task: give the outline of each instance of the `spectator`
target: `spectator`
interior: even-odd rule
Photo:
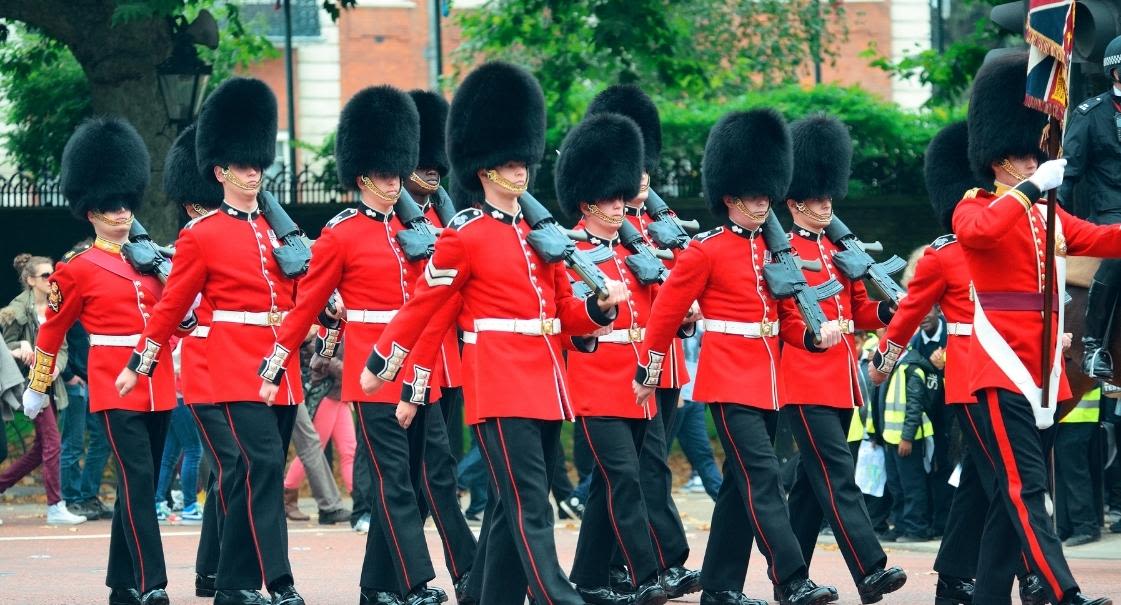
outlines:
[[[1055,518],[1059,536],[1067,547],[1078,546],[1100,540],[1101,508],[1096,508],[1097,500],[1094,487],[1097,471],[1091,469],[1100,469],[1100,441],[1096,437],[1099,432],[1101,389],[1097,387],[1084,395],[1077,405],[1058,424],[1054,448],[1055,470]]]
[[[464,514],[467,520],[473,522],[481,522],[481,515],[486,507],[489,496],[488,470],[479,448],[475,432],[471,431],[472,446],[459,462],[457,470],[458,483],[462,489],[466,489],[470,496],[469,504]]]
[[[868,370],[872,357],[878,346],[880,338],[886,330],[882,328],[874,332],[859,332],[856,336],[857,345],[860,351],[858,375],[862,398],[866,405],[854,411],[854,421],[860,423],[863,428],[864,438],[872,440],[878,447],[885,447],[882,437],[883,413],[883,389],[871,382]],[[886,489],[881,497],[864,494],[864,498],[874,530],[882,541],[893,542],[897,536],[889,525],[892,509],[891,493]],[[855,461],[859,448],[858,441],[852,451]],[[855,445],[850,440],[850,448]],[[850,433],[854,432],[850,426]]]
[[[24,253],[17,256],[12,263],[25,289],[0,314],[0,324],[5,340],[23,375],[27,375],[29,367],[34,363],[36,354],[34,348],[40,325],[45,321],[48,299],[52,294],[51,276],[53,269],[52,259]],[[66,388],[56,380],[51,393],[53,405],[49,405],[34,419],[35,435],[33,447],[0,474],[0,493],[5,491],[37,467],[42,466],[43,481],[47,497],[47,522],[51,525],[72,525],[86,522],[86,517],[70,513],[61,495],[60,474],[60,462],[61,444],[55,409],[65,409],[67,405]],[[65,367],[68,352],[64,344],[58,353],[57,368]],[[6,405],[2,413],[11,415],[11,409]]]
[[[722,483],[722,476],[716,464],[714,453],[706,426],[704,405],[692,400],[693,382],[689,382],[681,388],[681,403],[669,431],[667,438],[670,445],[677,439],[692,468],[692,475],[699,478],[695,480],[714,501]],[[691,376],[696,376],[699,353],[703,332],[702,322],[697,322],[695,335],[683,340],[685,362]],[[692,477],[685,487],[691,491],[697,489]]]

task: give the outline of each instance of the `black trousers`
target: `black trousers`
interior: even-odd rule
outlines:
[[[271,406],[258,402],[219,403],[238,454],[230,489],[226,493],[226,517],[221,534],[221,547],[216,584],[219,590],[257,590],[263,585],[267,588],[277,588],[293,582],[288,556],[288,536],[283,504],[283,479],[287,450],[297,410],[296,406]]]
[[[555,470],[561,422],[516,418],[503,418],[486,420],[482,428],[488,459],[497,482],[499,501],[495,508],[488,538],[481,603],[489,605],[522,605],[525,597],[524,587],[528,586],[530,595],[541,605],[583,605],[583,601],[569,582],[558,561],[554,533],[554,513],[548,498],[551,475]]]
[[[458,461],[464,456],[463,427],[463,387],[441,387],[442,394],[438,404],[445,424],[448,436],[449,450],[454,460]]]
[[[477,572],[470,575],[464,588],[465,592],[477,602],[481,600],[486,567],[486,563],[490,532],[493,525],[494,511],[498,504],[497,489],[497,482],[490,453],[486,446],[486,443],[480,423],[471,427],[484,461],[488,469],[488,482],[489,496],[486,501],[475,556],[470,567]],[[527,588],[524,583],[519,589],[524,593]]]
[[[900,456],[897,444],[885,444],[885,462],[888,488],[892,498],[896,532],[900,535],[922,537],[932,537],[931,490],[924,464],[925,443],[922,439],[914,442],[911,454],[907,456]]]
[[[810,564],[824,515],[832,529],[851,575],[857,582],[872,572],[885,566],[887,558],[872,527],[862,494],[854,479],[854,462],[846,438],[853,410],[814,405],[799,405],[785,406],[781,412],[787,419],[801,455],[796,474],[788,499],[788,507],[792,526],[799,542],[806,565]]]
[[[1094,488],[1094,475],[1091,471],[1095,457],[1091,450],[1098,443],[1095,438],[1099,425],[1095,422],[1060,423],[1057,428],[1057,434],[1054,451],[1056,488],[1055,499],[1056,521],[1060,538],[1076,535],[1101,535],[1101,509],[1095,510],[1097,501]]]
[[[712,517],[711,531],[702,568],[702,584],[706,591],[743,591],[752,543],[757,536],[760,550],[768,561],[767,577],[777,586],[807,576],[807,567],[789,518],[782,490],[778,463],[772,444],[775,412],[762,410],[736,404],[710,404],[709,408],[725,453],[723,474],[725,478],[717,497]]]
[[[657,416],[649,423],[639,459],[640,478],[650,524],[651,535],[661,570],[683,565],[688,558],[690,550],[680,515],[672,496],[672,472],[668,465],[668,445],[667,436],[677,409],[681,389],[656,389],[655,396],[658,408]],[[625,563],[618,554],[613,561],[619,564]]]
[[[373,467],[368,449],[361,436],[361,423],[355,418],[357,443],[354,462],[351,497],[352,503],[351,526],[355,525],[363,516],[371,514],[373,503]]]
[[[166,569],[159,526],[154,507],[156,486],[164,442],[170,418],[170,412],[137,412],[121,410],[108,410],[99,413],[105,426],[107,439],[118,466],[117,500],[113,513],[106,579],[106,586],[120,589],[135,588],[142,593],[167,586]]]
[[[443,402],[441,398],[440,404],[425,414],[424,451],[417,488],[422,522],[431,512],[441,539],[446,566],[453,580],[457,581],[471,569],[477,546],[476,538],[468,526],[459,503],[456,463],[449,446],[449,435],[445,417],[441,417]]]
[[[652,544],[648,518],[639,477],[639,457],[647,426],[656,420],[597,417],[581,417],[576,420],[576,431],[584,437],[596,467],[591,480],[570,577],[576,585],[589,588],[608,586],[612,551],[604,546],[613,542],[619,550],[634,584],[641,585],[658,574],[659,566]]]
[[[196,558],[195,572],[204,575],[216,575],[219,569],[222,531],[228,508],[228,496],[238,485],[235,472],[240,454],[229,428],[223,408],[217,405],[194,404],[186,406],[193,416],[198,429],[204,455],[210,468],[207,480],[207,495],[203,513],[203,521]],[[227,563],[244,562],[244,558],[230,557]],[[247,573],[255,572],[255,564],[251,559]]]
[[[978,394],[978,404],[969,406],[969,416],[988,455],[986,459],[994,469],[996,492],[987,513],[982,540],[974,603],[978,605],[1009,603],[1010,577],[1020,566],[1020,561],[1025,557],[1029,567],[1041,577],[1053,603],[1079,589],[1063,556],[1061,543],[1054,531],[1044,503],[1048,479],[1043,446],[1029,402],[1021,394],[1001,389],[988,389]]]
[[[372,493],[374,504],[359,585],[364,589],[392,592],[405,596],[434,578],[435,574],[427,548],[416,492],[413,486],[419,482],[419,469],[423,463],[426,424],[431,420],[443,422],[440,418],[427,418],[428,406],[420,407],[409,429],[402,429],[396,420],[396,405],[380,403],[361,403],[356,406],[359,420],[359,439],[365,443],[373,468]]]

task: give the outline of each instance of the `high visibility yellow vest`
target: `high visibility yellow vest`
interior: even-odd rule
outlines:
[[[1095,423],[1099,422],[1100,414],[1100,408],[1101,388],[1097,387],[1084,395],[1073,410],[1059,422],[1064,423]]]
[[[889,382],[885,398],[883,429],[883,438],[886,443],[898,445],[902,438],[902,431],[905,418],[907,401],[906,384],[907,380],[906,375],[907,363],[896,367]],[[924,412],[922,416],[921,425],[914,435],[914,440],[921,440],[934,434],[932,423]],[[916,372],[925,381],[926,375],[922,368],[916,368]]]
[[[861,422],[859,409],[854,409],[847,436],[847,442],[857,442],[862,440],[864,436],[864,431]]]

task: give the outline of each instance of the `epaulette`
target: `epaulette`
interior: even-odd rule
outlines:
[[[723,232],[725,227],[719,225],[718,227],[696,234],[692,239],[697,242],[702,242]]]
[[[1088,114],[1090,110],[1099,105],[1112,93],[1107,92],[1086,100],[1077,106],[1076,111],[1084,115]]]
[[[65,253],[62,258],[61,262],[65,263],[69,263],[72,259],[76,258],[89,250],[93,246],[88,246],[80,250],[76,251],[72,250]]]
[[[336,215],[326,223],[325,228],[333,227],[348,219],[358,215],[357,209],[353,208],[347,208]]]
[[[983,188],[975,187],[965,192],[965,193],[962,199],[972,199],[977,197],[979,192],[984,191]]]
[[[931,249],[938,250],[956,242],[956,235],[952,234],[946,234],[935,239],[930,245]]]
[[[484,216],[483,212],[476,208],[468,208],[461,211],[454,215],[447,227],[452,229],[459,230],[474,221]]]
[[[218,212],[210,212],[210,213],[203,215],[189,221],[184,227],[184,229],[192,229],[195,225],[208,218],[215,216],[219,214]]]

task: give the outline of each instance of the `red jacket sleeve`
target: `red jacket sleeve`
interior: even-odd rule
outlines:
[[[47,393],[53,381],[52,375],[56,365],[58,353],[64,342],[67,331],[79,317],[84,305],[78,283],[73,274],[73,268],[60,261],[51,277],[50,283],[51,287],[46,313],[46,321],[40,326],[35,345],[35,361],[29,373],[29,388],[41,393]]]
[[[332,229],[325,229],[312,247],[312,258],[308,273],[299,282],[295,306],[286,316],[279,329],[277,343],[288,351],[296,351],[304,340],[311,325],[315,322],[330,296],[341,280],[344,254]]]
[[[1091,256],[1107,258],[1114,258],[1121,257],[1121,228],[1117,225],[1097,225],[1078,218],[1070,214],[1061,208],[1056,208],[1059,217],[1067,247],[1067,254],[1081,256]]]
[[[1035,187],[1023,182],[1020,186],[1024,189],[1014,189],[990,201],[970,195],[963,199],[955,209],[953,217],[953,230],[960,242],[969,247],[979,249],[992,248],[998,246],[1005,235],[1011,232],[1016,222],[1024,217],[1026,211],[1022,201],[1026,199],[1033,203],[1038,195],[1038,191],[1029,191]]]
[[[661,365],[689,307],[703,291],[708,282],[711,271],[711,261],[701,248],[695,243],[683,251],[677,258],[669,279],[661,286],[652,306],[646,325],[646,332],[639,358],[638,381],[653,386],[658,384]]]
[[[918,329],[920,323],[929,311],[943,296],[946,290],[945,271],[953,268],[943,268],[939,258],[929,247],[917,263],[914,275],[908,285],[906,295],[900,303],[893,318],[889,324],[885,336],[879,340],[878,351],[881,357],[893,353],[888,366],[877,368],[886,373],[891,371],[896,360],[906,348],[907,344]]]
[[[427,404],[430,379],[439,361],[446,332],[451,329],[462,308],[462,297],[457,293],[447,300],[434,317],[423,328],[420,336],[409,354],[405,377],[403,384],[401,399],[412,403]]]
[[[780,324],[779,337],[785,343],[807,351],[820,352],[824,351],[813,346],[814,334],[809,331],[794,298],[788,297],[777,301],[777,309]]]
[[[890,307],[884,302],[871,299],[868,295],[866,287],[861,279],[851,283],[851,302],[854,322],[857,329],[868,330],[877,329],[886,325],[891,318]]]
[[[563,263],[553,263],[553,269],[555,300],[557,315],[561,322],[562,333],[568,336],[581,336],[586,335],[602,327],[609,326],[618,313],[613,309],[608,312],[601,311],[594,295],[584,299],[576,297],[573,293],[567,270]]]

